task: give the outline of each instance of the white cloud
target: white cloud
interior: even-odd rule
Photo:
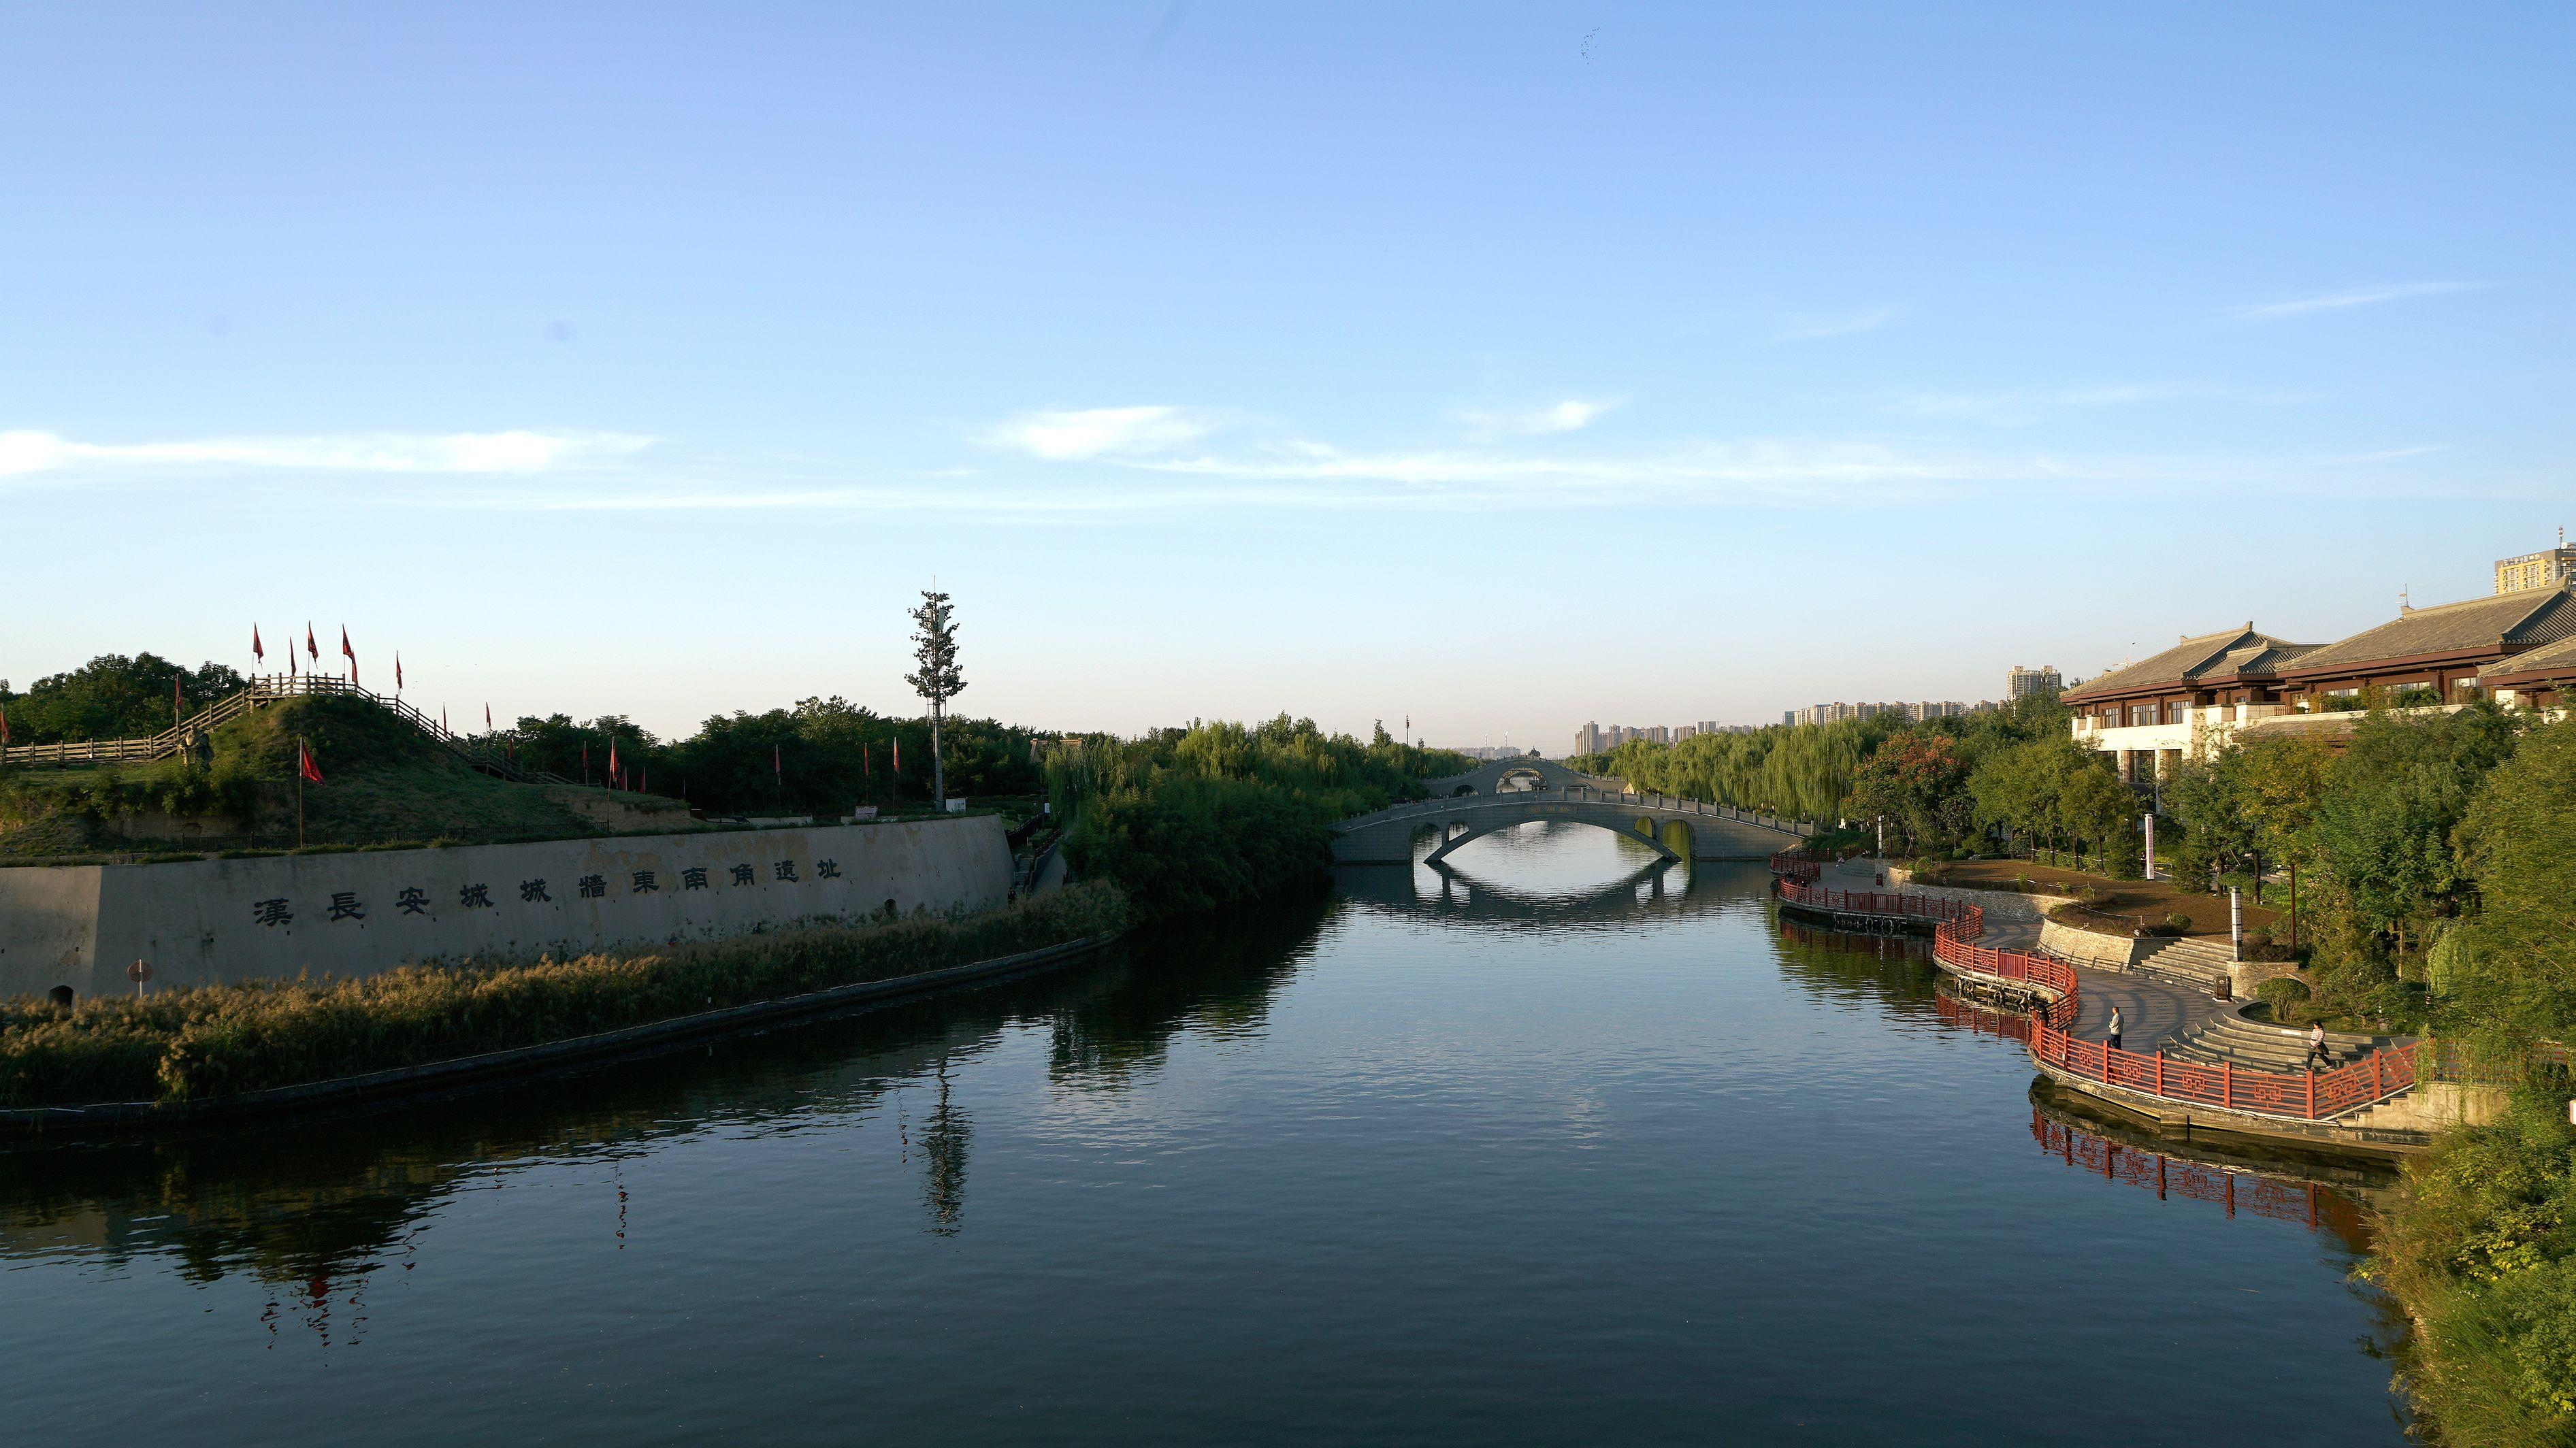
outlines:
[[[1482,441],[1503,437],[1556,435],[1580,430],[1621,403],[1617,400],[1601,401],[1570,399],[1549,405],[1517,411],[1462,410],[1455,415],[1470,428],[1470,435]]]
[[[557,434],[518,430],[482,433],[325,435],[204,439],[154,443],[108,444],[78,442],[48,432],[21,430],[0,433],[0,476],[131,466],[156,468],[235,467],[352,472],[455,474],[538,473],[629,455],[651,445],[651,438],[607,433]]]
[[[1183,408],[1161,405],[1072,410],[1040,410],[1020,414],[993,430],[990,441],[1047,459],[1064,461],[1127,455],[1172,448],[1194,442],[1214,429],[1215,421]]]
[[[1775,340],[1789,341],[1821,339],[1860,334],[1883,329],[1901,320],[1905,311],[1904,307],[1891,305],[1840,313],[1787,315],[1781,318],[1774,334]]]
[[[2452,281],[2430,281],[2374,286],[2318,296],[2240,307],[2235,314],[2241,319],[2272,320],[2319,311],[2341,309],[2406,298],[2476,289],[2483,284]]]

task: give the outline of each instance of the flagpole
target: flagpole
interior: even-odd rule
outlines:
[[[305,841],[303,794],[302,786],[304,777],[306,752],[303,736],[299,733],[297,737],[296,784],[296,819],[299,851],[304,847]]]

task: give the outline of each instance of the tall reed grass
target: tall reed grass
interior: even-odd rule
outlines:
[[[140,998],[100,996],[66,1009],[32,997],[0,1003],[0,1107],[142,1101],[186,1102],[540,1044],[855,983],[890,979],[1117,932],[1131,919],[1126,898],[1114,885],[1090,882],[975,915],[866,924],[816,923],[721,941],[512,964],[405,968],[356,980],[260,982],[166,990]]]

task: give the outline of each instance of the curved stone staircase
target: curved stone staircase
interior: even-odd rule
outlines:
[[[2224,1061],[2240,1068],[2293,1072],[2303,1069],[2308,1050],[2307,1031],[2259,1023],[2230,1009],[2173,1038],[2164,1049],[2170,1058],[2214,1064]],[[2339,1066],[2400,1043],[2400,1038],[2328,1031],[2326,1043],[2330,1066]]]

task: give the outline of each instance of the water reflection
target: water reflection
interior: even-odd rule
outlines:
[[[361,1320],[365,1279],[379,1270],[408,1270],[419,1225],[463,1189],[549,1161],[599,1159],[615,1203],[603,1202],[600,1230],[622,1244],[631,1195],[619,1164],[682,1138],[718,1131],[746,1133],[861,1129],[890,1110],[902,1164],[919,1172],[926,1230],[954,1236],[965,1222],[973,1120],[952,1089],[961,1067],[991,1050],[1010,1028],[1046,1029],[1050,1079],[1066,1087],[1118,1090],[1154,1073],[1176,1034],[1241,1035],[1261,1032],[1275,992],[1305,957],[1329,902],[1317,897],[1237,918],[1152,933],[1088,966],[967,995],[772,1030],[455,1098],[161,1138],[17,1141],[0,1147],[0,1260],[74,1256],[119,1265],[151,1257],[193,1283],[239,1274],[289,1290],[274,1304],[276,1321],[300,1319],[327,1338],[334,1323]],[[903,1099],[916,1083],[936,1092],[926,1117]]]
[[[2301,1225],[2333,1235],[2354,1255],[2366,1255],[2372,1246],[2369,1209],[2362,1193],[2393,1183],[2393,1170],[2383,1177],[2357,1162],[2338,1167],[2317,1163],[2302,1172],[2280,1162],[2263,1169],[2246,1157],[2200,1151],[2179,1153],[2161,1140],[2108,1132],[2103,1123],[2083,1121],[2066,1111],[2034,1101],[2029,1130],[2040,1151],[2069,1168],[2114,1184],[2150,1191],[2160,1200],[2195,1202],[2217,1207],[2230,1219],[2245,1214]],[[2345,1178],[2338,1184],[2323,1179],[2329,1173]]]
[[[1467,925],[1536,925],[1554,929],[1577,929],[1707,914],[1721,908],[1754,906],[1766,877],[1760,866],[1714,862],[1674,863],[1635,843],[1587,826],[1536,824],[1482,838],[1469,850],[1435,863],[1418,859],[1410,866],[1348,866],[1335,871],[1338,894],[1373,911]],[[1567,844],[1569,834],[1580,844],[1611,843],[1616,847],[1606,855],[1617,873],[1596,883],[1568,886],[1557,871],[1536,871],[1542,884],[1516,881],[1526,865]]]
[[[2242,1213],[2305,1225],[2332,1235],[2357,1255],[2369,1251],[2370,1198],[2396,1182],[2396,1170],[2373,1159],[2182,1142],[2088,1111],[2083,1097],[2057,1090],[2043,1079],[2034,1082],[2030,1133],[2043,1152],[2106,1181],[2153,1190],[2160,1199],[2213,1203],[2230,1218]],[[1853,934],[1817,929],[1784,917],[1779,924],[1787,967],[1829,992],[1871,992],[1883,1007],[1904,1018],[1929,1018],[1943,1028],[2025,1045],[2031,1036],[2028,1015],[1994,1008],[1954,993],[1933,962],[1931,943],[1923,938]]]
[[[1227,917],[1176,922],[1149,934],[1111,965],[1088,972],[1082,986],[1051,1011],[1050,1073],[1058,1083],[1075,1086],[1122,1087],[1161,1068],[1172,1038],[1184,1032],[1216,1041],[1259,1035],[1280,985],[1312,959],[1318,925],[1331,909],[1330,898],[1321,894]]]

